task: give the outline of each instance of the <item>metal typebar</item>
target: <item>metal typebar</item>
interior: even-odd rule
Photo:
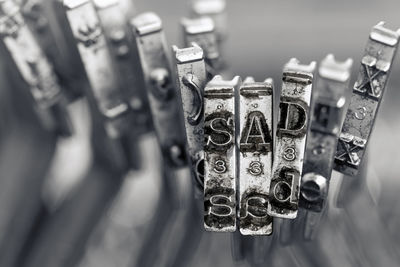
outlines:
[[[186,137],[192,172],[199,185],[203,186],[204,180],[204,154],[203,150],[204,130],[204,107],[203,103],[204,95],[204,88],[207,81],[207,77],[204,59],[204,54],[202,49],[197,44],[193,43],[191,47],[182,49],[180,49],[174,46],[177,74],[177,85],[179,86],[183,109],[184,120],[186,131]]]
[[[136,135],[148,132],[151,128],[152,124],[146,91],[143,89],[144,85],[140,64],[137,64],[139,57],[137,53],[134,37],[128,23],[129,18],[124,15],[127,11],[122,9],[123,0],[97,0],[93,1],[96,8],[100,23],[103,29],[103,32],[111,54],[112,59],[115,63],[116,69],[119,74],[118,79],[121,84],[121,92],[122,98],[126,100],[130,110],[128,122],[126,126],[130,135]]]
[[[205,119],[204,126],[204,151],[205,155],[204,184],[204,221],[205,229],[209,231],[226,232],[232,232],[236,231],[236,181],[235,130],[235,93],[240,85],[240,77],[236,77],[230,81],[223,80],[221,76],[215,76],[208,84],[205,89],[204,104]]]
[[[296,218],[297,214],[300,191],[300,181],[302,173],[304,155],[305,151],[306,137],[309,121],[309,112],[310,106],[314,72],[316,65],[315,61],[307,65],[301,65],[297,59],[291,59],[284,68],[279,117],[276,141],[276,152],[274,158],[272,177],[270,188],[270,205],[268,205],[268,213],[272,216],[290,219]]]
[[[191,6],[193,15],[196,17],[203,17],[205,16],[210,17],[214,20],[216,28],[217,38],[219,43],[225,40],[227,36],[227,23],[226,4],[226,0],[192,0],[192,4]]]
[[[317,233],[323,217],[327,213],[323,210],[326,202],[338,139],[342,124],[344,119],[346,99],[353,61],[350,58],[342,62],[338,62],[332,54],[328,54],[321,62],[318,72],[318,76],[315,89],[313,93],[312,114],[309,133],[306,146],[306,153],[303,166],[303,170],[304,174],[301,182],[300,207],[306,209],[304,216],[295,223],[302,225],[303,229],[303,238],[306,240],[313,240]]]
[[[59,2],[51,0],[27,0],[20,3],[22,14],[27,25],[35,36],[44,53],[53,66],[58,78],[69,101],[73,101],[82,96],[85,79],[83,67],[78,56],[77,48],[70,44],[72,37],[60,28],[62,24],[61,19],[63,16],[56,14],[57,7],[60,7]],[[64,12],[62,7],[62,13]]]
[[[127,103],[122,99],[117,77],[114,71],[114,67],[111,54],[107,46],[105,37],[98,17],[94,6],[91,1],[85,0],[66,0],[64,3],[68,20],[75,39],[91,86],[90,96],[94,98],[94,102],[104,122],[104,127],[108,136],[115,139],[120,137],[122,133],[120,121],[128,112],[129,107]]]
[[[217,38],[214,23],[212,19],[208,17],[202,17],[193,19],[183,18],[181,22],[183,29],[184,42],[187,47],[193,42],[197,44],[203,49],[204,53],[207,70],[209,79],[217,75],[223,66],[221,60]]]
[[[374,124],[387,82],[399,42],[400,30],[393,31],[385,27],[385,23],[381,22],[372,28],[361,63],[359,75],[353,89],[353,93],[339,139],[335,159],[334,169],[344,174],[351,176],[355,176],[363,159]]]
[[[19,7],[12,0],[5,0],[0,3],[0,36],[11,63],[9,66],[14,69],[18,76],[17,80],[22,82],[24,86],[28,87],[37,113],[43,126],[47,129],[63,136],[69,136],[72,132],[72,128],[66,108],[67,102],[53,68],[32,32],[27,25],[22,15]]]
[[[238,160],[239,195],[240,211],[240,232],[244,235],[270,235],[272,231],[273,218],[267,214],[268,200],[272,171],[273,147],[272,133],[273,123],[273,82],[271,78],[263,82],[256,82],[251,77],[245,79],[240,88],[238,97],[239,125],[238,133],[240,137]]]
[[[184,150],[185,143],[183,123],[181,123],[180,110],[174,84],[174,79],[171,72],[170,64],[168,60],[165,36],[162,27],[162,21],[155,13],[143,13],[131,20],[131,25],[136,37],[136,41],[145,80],[154,127],[157,134],[164,158],[172,167],[183,167],[186,163],[185,151]]]
[[[334,157],[337,145],[339,135],[344,118],[346,97],[350,78],[352,63],[352,59],[348,59],[342,63],[335,60],[334,56],[330,53],[321,63],[319,67],[319,76],[316,83],[313,96],[312,113],[310,128],[307,139],[306,150],[303,167],[303,175],[301,184],[300,207],[317,212],[322,212],[327,195],[329,183],[333,167]]]

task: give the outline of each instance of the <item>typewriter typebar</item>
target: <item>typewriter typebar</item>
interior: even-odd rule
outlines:
[[[180,111],[179,104],[173,78],[168,59],[165,36],[162,27],[162,21],[155,13],[143,13],[131,20],[131,25],[136,36],[136,41],[146,86],[154,127],[157,134],[164,157],[171,166],[176,167],[182,167],[186,164],[186,160],[184,148],[185,144],[185,139],[184,130],[180,122]]]
[[[94,6],[91,1],[85,0],[65,0],[64,3],[69,24],[76,40],[77,46],[85,68],[91,89],[88,93],[90,100],[94,102],[94,105],[97,109],[104,124],[103,125],[108,137],[114,139],[118,139],[123,135],[125,118],[129,112],[129,106],[124,100],[121,93],[119,81],[115,71],[111,53],[107,46],[106,40],[98,17]]]
[[[179,86],[183,109],[184,121],[186,132],[186,138],[191,167],[194,176],[201,187],[203,187],[204,179],[204,155],[203,151],[204,129],[204,105],[203,101],[204,97],[204,88],[207,82],[207,77],[204,59],[204,54],[202,49],[197,44],[193,43],[191,47],[180,49],[175,46],[173,49],[175,54],[177,77],[177,85]]]
[[[319,75],[316,81],[313,92],[313,98],[310,127],[307,138],[306,151],[303,167],[303,176],[301,182],[300,207],[317,212],[322,212],[328,191],[329,181],[331,176],[338,139],[345,112],[345,106],[347,91],[349,85],[352,63],[352,59],[348,59],[343,62],[337,62],[331,53],[321,62],[318,72]]]
[[[221,64],[218,43],[213,20],[208,17],[202,17],[193,19],[183,18],[181,22],[183,29],[184,42],[187,47],[193,42],[197,43],[203,50],[205,55],[205,60],[209,77],[211,78],[218,74],[222,66]]]
[[[67,102],[55,72],[39,43],[32,32],[27,25],[22,15],[20,8],[11,0],[0,1],[0,33],[7,56],[11,62],[10,65],[18,76],[17,80],[19,81],[21,76],[23,85],[27,87],[33,100],[35,108],[42,124],[47,129],[53,131],[62,136],[69,136],[72,132],[72,128],[66,106]]]
[[[292,219],[296,218],[297,214],[300,191],[300,183],[302,172],[305,151],[306,137],[308,126],[310,105],[314,72],[316,64],[314,61],[308,65],[301,65],[297,59],[291,59],[288,64],[284,67],[282,88],[280,100],[278,124],[276,140],[276,152],[274,156],[272,178],[270,188],[268,211],[270,216]]]
[[[64,27],[66,26],[64,8],[60,1],[46,0],[25,0],[20,2],[22,14],[27,25],[33,33],[46,56],[52,65],[56,73],[65,95],[69,103],[74,101],[83,96],[84,83],[86,82],[83,66],[76,47],[74,47],[75,41],[72,37],[70,32],[66,32]]]
[[[227,31],[227,23],[226,4],[226,0],[192,0],[192,12],[194,17],[211,17],[215,24],[218,43],[220,43],[226,39]]]
[[[386,28],[384,22],[380,22],[371,31],[362,60],[358,78],[354,85],[353,92],[339,139],[335,159],[335,164],[334,169],[346,175],[352,176],[356,175],[366,150],[368,142],[385,88],[386,87],[392,64],[397,50],[400,33],[400,29],[396,32]]]
[[[129,118],[129,123],[126,127],[134,125],[126,130],[132,133],[139,134],[147,132],[151,129],[151,122],[150,111],[148,105],[146,90],[143,90],[144,82],[141,77],[142,73],[138,63],[139,59],[134,44],[135,42],[133,34],[128,24],[128,18],[124,15],[131,12],[122,9],[123,0],[95,0],[94,2],[105,38],[119,74],[118,79],[122,86],[122,97],[127,100],[127,103],[130,109]]]
[[[221,76],[215,76],[207,85],[205,89],[204,104],[204,173],[204,221],[205,229],[209,231],[224,232],[234,232],[236,228],[236,183],[235,179],[236,171],[235,138],[235,93],[240,85],[240,77],[236,77],[230,81],[223,80]]]
[[[247,78],[240,87],[238,108],[239,112],[239,129],[240,137],[238,161],[238,168],[240,215],[240,232],[244,235],[271,235],[273,218],[267,214],[269,189],[271,178],[273,154],[273,142],[272,138],[273,118],[273,82],[271,78],[263,82],[256,82],[251,78]]]

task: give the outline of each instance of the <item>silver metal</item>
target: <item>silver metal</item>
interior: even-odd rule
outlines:
[[[80,53],[91,87],[89,95],[93,100],[102,118],[107,135],[113,139],[119,138],[123,134],[121,119],[129,113],[129,107],[122,97],[118,79],[114,71],[115,67],[113,63],[112,56],[107,46],[106,40],[93,4],[88,0],[65,0],[64,5],[66,9],[66,14],[73,34],[76,40],[78,49]]]
[[[207,85],[205,89],[204,104],[205,119],[204,126],[204,154],[205,159],[204,166],[204,221],[205,229],[209,231],[224,232],[234,232],[236,228],[236,183],[235,179],[236,173],[235,134],[235,91],[237,91],[241,82],[240,77],[236,77],[230,81],[223,80],[221,76],[215,76]]]
[[[319,67],[319,76],[314,86],[312,110],[312,116],[310,124],[310,129],[307,137],[306,152],[304,160],[303,169],[304,174],[301,182],[300,207],[317,212],[321,212],[324,206],[328,190],[329,182],[331,176],[338,139],[345,112],[345,105],[347,92],[350,78],[352,63],[352,59],[348,59],[342,63],[335,60],[334,56],[330,53],[321,63]]]
[[[316,65],[315,61],[307,65],[301,65],[297,59],[291,59],[284,68],[279,117],[276,141],[276,154],[274,155],[273,172],[270,188],[270,205],[268,205],[268,214],[272,216],[290,219],[294,219],[297,215],[299,197],[300,193],[300,182],[302,171],[309,117],[309,106],[310,106],[314,72]]]
[[[239,90],[238,101],[239,127],[236,132],[240,135],[240,139],[238,159],[239,196],[240,210],[240,232],[244,235],[270,235],[272,231],[273,218],[267,214],[268,198],[272,173],[273,145],[272,135],[273,121],[273,82],[271,78],[263,82],[256,82],[251,77],[245,79]]]
[[[234,262],[239,262],[243,261],[246,257],[245,252],[246,247],[244,238],[246,237],[242,235],[241,235],[240,231],[236,231],[230,234],[232,235],[230,237],[231,255]]]
[[[101,26],[116,68],[118,74],[117,78],[121,87],[121,97],[126,100],[129,107],[129,119],[125,126],[131,134],[139,134],[147,132],[151,129],[151,120],[150,111],[147,98],[146,90],[143,90],[144,84],[141,75],[140,65],[136,63],[139,59],[133,45],[135,41],[132,32],[129,27],[125,14],[131,12],[126,10],[122,10],[124,0],[94,0],[93,2],[97,10]]]
[[[136,40],[146,85],[153,122],[164,156],[172,166],[180,167],[185,164],[185,153],[184,148],[185,144],[184,131],[181,126],[180,119],[180,111],[173,78],[170,67],[167,55],[166,42],[161,20],[155,13],[143,13],[131,20],[131,26],[136,36]]]
[[[363,159],[374,124],[375,120],[389,75],[395,54],[397,50],[400,34],[400,30],[394,31],[386,28],[384,22],[381,22],[372,28],[361,63],[360,71],[356,82],[354,86],[350,103],[339,139],[335,160],[335,164],[334,169],[344,174],[351,176],[355,176]]]
[[[179,86],[183,110],[184,120],[186,131],[186,136],[189,156],[191,163],[191,169],[194,173],[193,174],[200,185],[203,186],[204,180],[204,154],[203,150],[204,130],[204,105],[203,101],[204,97],[204,88],[207,82],[207,77],[203,50],[194,42],[191,47],[180,49],[174,45],[173,50],[175,55],[177,78],[177,85]]]
[[[82,88],[84,87],[78,77],[74,77],[74,72],[80,72],[82,77],[84,72],[81,64],[69,64],[73,60],[79,61],[77,56],[73,56],[68,52],[66,50],[60,51],[59,43],[65,43],[66,36],[65,32],[58,28],[59,23],[56,19],[56,16],[54,10],[53,2],[49,3],[50,0],[27,0],[20,3],[22,15],[24,18],[25,22],[35,36],[38,43],[41,47],[46,56],[52,65],[62,85],[62,88],[70,101],[74,100],[82,95]],[[70,50],[74,48],[70,47],[67,49]]]
[[[227,31],[227,23],[226,4],[226,0],[192,0],[192,12],[195,17],[203,17],[205,16],[210,17],[214,20],[216,28],[217,36],[219,42],[220,42],[226,39]]]
[[[35,109],[44,127],[61,135],[70,135],[72,131],[69,116],[66,109],[66,100],[61,88],[57,77],[52,66],[34,35],[27,25],[22,15],[20,8],[12,0],[5,0],[0,2],[0,36],[9,55],[11,62],[10,66],[13,66],[22,78],[24,85],[27,86],[34,103]]]
[[[183,18],[181,22],[183,29],[184,42],[187,47],[194,42],[196,43],[203,49],[207,66],[207,71],[210,79],[220,73],[217,73],[221,70],[222,64],[220,58],[218,43],[213,20],[207,17],[194,18],[196,19]]]

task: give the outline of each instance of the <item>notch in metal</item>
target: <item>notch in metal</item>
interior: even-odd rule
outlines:
[[[22,78],[24,85],[28,87],[38,115],[44,127],[49,130],[53,131],[62,136],[68,136],[73,132],[72,127],[67,109],[67,101],[63,93],[53,67],[46,56],[34,34],[28,27],[22,15],[20,8],[13,1],[7,0],[0,3],[0,36],[3,42],[6,52],[12,61],[11,65]]]
[[[277,132],[276,137],[276,151],[274,158],[272,177],[269,196],[270,202],[268,206],[268,214],[272,216],[290,219],[296,218],[297,214],[300,191],[300,182],[302,174],[304,154],[305,154],[306,137],[309,121],[309,114],[314,72],[316,65],[315,61],[307,65],[301,65],[297,59],[291,59],[284,68],[282,89],[280,100],[280,107]]]
[[[351,176],[356,176],[364,156],[382,98],[388,79],[393,61],[399,44],[400,30],[393,31],[385,27],[384,22],[381,22],[372,28],[361,63],[359,74],[357,80],[354,85],[350,103],[340,135],[336,153],[334,169],[344,174]]]
[[[272,132],[273,124],[273,83],[272,79],[268,79],[264,82],[255,82],[253,78],[247,77],[241,86],[239,92],[239,125],[240,139],[238,161],[239,196],[240,210],[240,232],[244,235],[270,235],[272,231],[273,218],[267,214],[268,202],[272,172],[273,146]]]
[[[224,232],[234,232],[236,228],[236,179],[235,130],[235,93],[238,89],[241,83],[240,77],[236,77],[230,81],[223,80],[221,76],[215,76],[207,85],[205,89],[204,104],[205,119],[204,124],[204,208],[204,221],[205,229],[209,231]]]
[[[170,65],[168,60],[165,36],[162,27],[162,20],[154,13],[143,13],[131,20],[131,25],[132,29],[135,34],[137,47],[144,76],[154,127],[157,134],[164,157],[173,167],[181,167],[186,164],[186,160],[184,148],[185,146],[185,136],[181,121],[180,106],[176,93],[173,76],[171,72]]]
[[[207,77],[203,51],[196,43],[192,43],[191,47],[180,49],[174,45],[173,49],[175,56],[177,79],[177,85],[179,86],[181,99],[183,110],[184,122],[186,130],[186,139],[188,148],[188,152],[191,164],[191,169],[195,178],[202,189],[204,185],[204,154],[203,150],[204,130],[204,88],[207,82]]]

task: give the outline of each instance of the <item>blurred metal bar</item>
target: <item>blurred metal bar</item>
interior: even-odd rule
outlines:
[[[36,230],[32,239],[32,244],[21,257],[21,266],[32,267],[44,267],[57,266],[61,267],[74,266],[80,259],[83,253],[88,239],[94,227],[107,209],[106,208],[118,191],[123,180],[121,174],[112,172],[106,168],[96,165],[94,165],[90,172],[77,191],[71,196],[69,200],[64,202],[58,211],[42,219],[38,229]]]
[[[122,91],[119,77],[115,70],[117,69],[113,57],[107,44],[103,29],[101,27],[99,18],[92,2],[85,0],[66,0],[64,2],[66,15],[84,65],[90,85],[90,89],[86,91],[88,99],[91,103],[94,121],[98,124],[93,131],[97,131],[96,136],[100,139],[93,141],[98,152],[107,158],[107,162],[113,164],[118,169],[126,169],[132,161],[130,161],[132,151],[130,146],[125,145],[126,141],[126,134],[132,124],[129,122],[130,110],[130,106]]]
[[[83,68],[75,45],[66,45],[69,43],[74,44],[67,32],[61,29],[62,25],[62,16],[57,15],[57,3],[52,0],[28,0],[24,1],[18,1],[24,18],[27,25],[35,36],[44,53],[52,65],[64,92],[70,102],[82,96],[83,92],[82,88],[85,84]]]
[[[199,211],[194,200],[193,185],[190,179],[190,170],[186,167],[187,163],[185,148],[185,132],[181,116],[182,112],[177,97],[175,82],[168,57],[165,38],[162,28],[162,23],[159,17],[153,13],[143,13],[131,20],[131,26],[136,37],[136,42],[144,75],[154,126],[164,158],[164,178],[163,195],[158,206],[158,216],[162,216],[161,222],[155,222],[150,228],[150,233],[145,239],[142,249],[142,255],[136,264],[140,266],[183,266],[192,256],[200,240],[202,232],[201,228],[193,229],[193,224],[200,215]],[[162,257],[156,259],[147,253],[149,249],[166,244],[170,249],[169,253],[163,253]]]
[[[291,59],[288,64],[284,67],[282,91],[281,92],[280,115],[278,125],[276,143],[276,151],[273,166],[273,174],[270,187],[270,205],[268,205],[268,213],[272,216],[293,219],[297,216],[298,204],[300,192],[300,181],[302,173],[304,153],[305,153],[306,136],[309,120],[309,106],[311,101],[311,97],[313,82],[313,74],[317,63],[313,62],[308,65],[301,65],[297,59]]]
[[[244,235],[270,235],[272,232],[273,218],[267,214],[268,200],[272,171],[273,145],[272,135],[273,119],[273,83],[272,79],[268,79],[264,82],[260,82],[256,83],[253,78],[247,77],[241,86],[237,97],[238,103],[239,122],[236,131],[240,138],[240,142],[238,154],[238,168],[240,215],[240,232]]]
[[[33,104],[42,124],[45,128],[62,136],[67,136],[71,134],[72,129],[66,109],[66,100],[54,70],[34,35],[26,24],[19,7],[12,0],[5,0],[0,3],[0,33],[5,49],[9,54],[4,56],[10,61],[9,64],[12,72],[18,73],[18,77],[14,78],[21,82],[20,87],[26,87],[32,98]]]
[[[329,184],[334,162],[334,157],[337,145],[339,135],[344,118],[346,97],[349,83],[352,64],[352,60],[348,59],[343,62],[338,62],[331,53],[323,59],[318,70],[319,74],[313,94],[312,107],[312,115],[306,147],[306,153],[303,166],[303,170],[304,174],[301,182],[300,207],[308,210],[303,220],[297,220],[299,224],[304,224],[303,237],[306,240],[312,240],[318,231],[321,218],[326,213],[322,212],[326,202]]]
[[[147,90],[154,127],[166,162],[173,168],[185,166],[186,161],[184,148],[185,140],[184,130],[181,123],[180,110],[174,86],[174,79],[172,75],[169,61],[168,61],[165,36],[162,27],[162,21],[155,13],[144,13],[135,17],[131,22],[132,29],[136,36],[136,41],[139,53]]]
[[[226,0],[192,0],[191,6],[192,12],[194,17],[205,17],[203,16],[211,17],[214,21],[216,27],[217,37],[219,44],[226,39],[227,35],[227,26],[228,28],[226,9]]]
[[[381,22],[372,28],[361,63],[359,75],[353,89],[353,93],[340,136],[335,159],[335,170],[350,176],[355,176],[362,161],[374,124],[383,94],[385,89],[392,65],[397,49],[400,36],[400,30],[393,31],[385,27],[384,22]]]
[[[221,60],[215,29],[214,23],[212,19],[208,17],[203,17],[199,18],[193,19],[184,18],[180,21],[183,28],[183,32],[184,42],[186,46],[190,46],[190,44],[194,42],[202,48],[204,52],[205,60],[208,74],[208,78],[211,79],[220,72],[223,66]]]
[[[205,89],[204,104],[205,121],[204,126],[205,141],[204,148],[205,157],[204,186],[204,223],[205,229],[209,231],[228,232],[234,232],[236,228],[236,166],[235,143],[235,120],[234,116],[235,110],[235,91],[239,88],[241,81],[239,76],[230,81],[223,80],[221,76],[215,76],[207,85]]]
[[[306,152],[303,167],[304,174],[302,178],[300,199],[299,206],[312,211],[321,212],[325,201],[333,166],[334,156],[345,111],[346,93],[348,87],[352,62],[351,58],[341,62],[336,61],[333,55],[329,54],[321,63],[319,67],[319,77],[314,88],[311,123],[306,146]]]
[[[231,251],[232,259],[236,262],[240,262],[246,259],[246,250],[247,248],[244,240],[246,236],[244,236],[240,233],[241,232],[237,230],[231,234]],[[237,214],[239,213],[237,210]]]
[[[44,178],[49,167],[54,151],[56,140],[54,135],[44,132],[36,126],[31,124],[33,120],[20,120],[20,125],[15,125],[15,121],[13,122],[14,126],[8,125],[8,133],[2,137],[3,139],[0,156],[0,207],[1,211],[0,222],[0,266],[14,266],[20,257],[23,247],[29,240],[29,233],[33,229],[34,223],[40,215],[43,208],[41,193]],[[32,111],[24,106],[26,112]],[[19,99],[19,104],[25,103]]]
[[[100,114],[104,117],[104,127],[107,133],[111,138],[115,138],[121,136],[121,131],[116,121],[127,113],[128,109],[128,105],[122,100],[119,90],[117,77],[113,71],[113,63],[110,52],[107,47],[104,34],[100,26],[100,22],[93,5],[90,1],[84,0],[68,0],[64,2],[69,23],[77,43],[78,49],[81,55],[92,89],[91,91]]]
[[[116,70],[119,74],[118,79],[121,85],[121,92],[122,98],[126,100],[130,110],[127,128],[128,134],[136,136],[148,132],[152,127],[152,121],[146,92],[143,88],[144,84],[142,73],[139,62],[139,54],[138,56],[133,34],[128,24],[128,18],[123,13],[132,13],[127,10],[122,10],[124,0],[96,0],[94,2],[104,34],[112,58],[115,63]]]

